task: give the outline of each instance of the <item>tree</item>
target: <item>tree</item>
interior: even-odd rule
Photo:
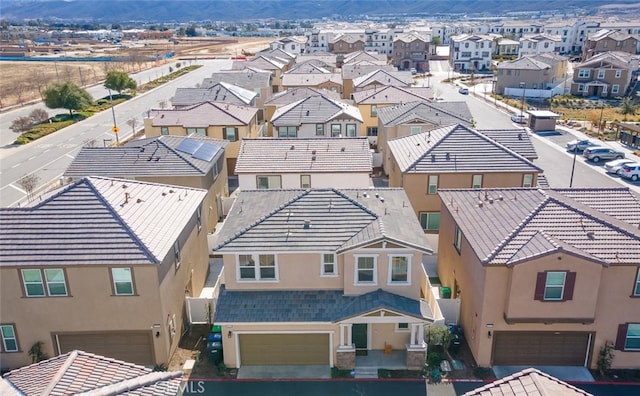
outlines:
[[[196,26],[194,25],[192,25],[185,29],[185,32],[186,36],[190,37],[194,37],[197,36]]]
[[[26,117],[22,116],[24,117],[19,117],[13,120],[13,121],[10,127],[11,130],[16,133],[22,133],[27,131],[31,129],[32,121],[29,117]]]
[[[27,193],[27,197],[29,201],[33,198],[33,192],[37,185],[40,179],[40,177],[34,174],[30,174],[24,176],[16,182],[17,184],[24,189]]]
[[[93,99],[89,93],[85,90],[70,82],[64,82],[62,83],[54,83],[44,91],[44,102],[47,107],[52,109],[57,108],[69,109],[70,115],[73,115],[73,110],[78,110],[88,106],[93,102]]]
[[[439,46],[441,43],[440,37],[436,36],[435,35],[432,39],[432,44],[435,46]]]
[[[46,110],[42,109],[34,109],[29,115],[29,117],[33,123],[41,123],[46,121],[50,118]]]
[[[622,103],[621,106],[620,112],[624,117],[624,121],[627,121],[627,115],[635,115],[637,108],[629,98],[625,98]]]
[[[104,86],[109,89],[115,90],[119,93],[130,89],[134,89],[137,87],[137,83],[126,73],[112,70],[107,73],[105,80]]]

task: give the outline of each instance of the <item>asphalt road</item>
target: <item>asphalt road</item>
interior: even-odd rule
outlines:
[[[5,207],[17,206],[26,199],[26,193],[16,182],[25,175],[35,174],[39,179],[35,196],[49,184],[58,180],[82,146],[91,140],[97,145],[107,145],[116,141],[116,135],[110,131],[113,124],[112,112],[108,110],[23,146],[3,146],[0,152],[0,206]],[[177,87],[194,87],[213,72],[230,68],[231,60],[199,60],[202,67],[179,78],[114,107],[117,124],[120,128],[119,139],[125,139],[132,135],[133,131],[125,122],[134,117],[138,122],[138,130],[143,124],[143,118],[148,110],[159,106],[159,102],[169,100],[174,94]],[[93,97],[101,97],[100,91],[96,91]],[[149,73],[157,73],[161,71],[150,71]],[[2,134],[6,134],[3,128]]]

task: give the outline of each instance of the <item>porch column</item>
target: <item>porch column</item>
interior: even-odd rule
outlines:
[[[351,343],[352,335],[352,324],[341,324],[340,327],[340,346],[351,346],[352,342]]]
[[[411,326],[410,345],[416,345],[415,339],[416,340],[417,327],[416,325],[412,323]]]
[[[350,370],[355,368],[356,359],[355,354],[355,349],[352,343],[352,324],[340,324],[340,338],[339,345],[336,352],[336,367],[343,369],[348,369]]]

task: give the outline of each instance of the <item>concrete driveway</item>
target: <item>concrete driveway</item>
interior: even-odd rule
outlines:
[[[330,367],[323,365],[299,365],[294,366],[282,365],[277,365],[267,366],[258,365],[254,366],[242,366],[238,371],[237,378],[240,379],[327,379],[331,378]]]
[[[574,366],[494,366],[493,369],[494,373],[498,379],[503,378],[530,367],[533,367],[543,372],[566,382],[594,382],[594,378],[586,367]]]

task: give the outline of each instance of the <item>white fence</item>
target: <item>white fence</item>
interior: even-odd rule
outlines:
[[[202,324],[213,323],[213,319],[215,314],[215,310],[217,299],[213,298],[186,297],[186,305],[189,322],[192,324]]]

